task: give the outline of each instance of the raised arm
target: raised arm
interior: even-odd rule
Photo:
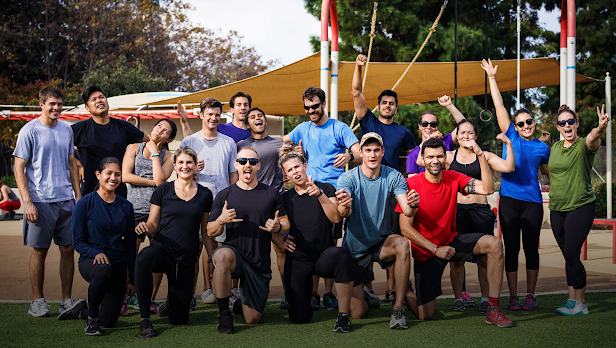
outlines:
[[[438,98],[439,104],[447,109],[451,114],[455,118],[456,124],[462,121],[465,117],[457,108],[452,102],[450,97],[446,95]],[[453,143],[457,143],[457,128],[456,126],[451,133]]]
[[[151,156],[153,176],[153,180],[156,186],[164,184],[168,179],[171,175],[173,170],[173,154],[169,151],[167,151],[163,160],[163,164],[161,166],[160,161],[158,156]],[[150,142],[148,142],[146,145],[152,154],[158,152],[158,147]]]
[[[512,173],[515,169],[515,156],[513,150],[512,144],[510,140],[504,133],[500,133],[496,138],[506,144],[507,148],[507,157],[508,158],[504,159],[490,152],[484,151],[485,156],[488,163],[491,168],[496,171],[503,173]]]
[[[501,132],[505,133],[510,126],[511,122],[509,115],[506,108],[505,109],[504,103],[496,82],[495,76],[497,72],[498,65],[494,66],[489,58],[487,62],[484,58],[482,61],[482,67],[487,73],[490,86],[490,90],[493,101],[495,107],[497,119]]]
[[[605,134],[609,120],[609,115],[605,111],[605,106],[604,104],[600,110],[597,106],[597,112],[599,120],[599,123],[597,127],[592,129],[588,135],[586,139],[586,143],[588,147],[592,152],[598,149],[601,143],[601,139]]]
[[[365,98],[362,92],[362,76],[361,72],[362,66],[366,65],[366,56],[361,54],[356,57],[355,68],[354,73],[352,81],[352,91],[353,101],[356,115],[359,121],[364,117],[368,110]]]
[[[494,187],[491,170],[483,152],[473,139],[460,145],[469,149],[475,153],[479,162],[481,170],[481,180],[471,179],[466,186],[462,189],[462,193],[467,194],[478,194],[489,195],[494,192]]]
[[[180,100],[178,100],[177,107],[177,111],[180,118],[180,122],[182,127],[183,137],[185,138],[193,134],[193,132],[190,127],[188,123],[188,115],[186,111],[186,109],[182,104]]]

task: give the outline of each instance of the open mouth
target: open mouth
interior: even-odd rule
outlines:
[[[103,109],[105,108],[105,104],[101,103],[100,103],[96,105],[96,108],[99,109]]]
[[[252,172],[251,170],[244,170],[243,172],[243,176],[245,180],[249,180],[251,178]]]
[[[292,178],[294,178],[294,180],[299,181],[301,178],[302,177],[301,174],[298,174]]]
[[[572,134],[573,129],[572,131],[572,129],[567,129],[563,132],[565,132],[565,134]]]
[[[263,125],[263,121],[259,120],[257,122],[256,120],[254,124],[255,126],[259,126]]]
[[[107,181],[107,184],[113,187],[117,185],[117,182],[115,181]]]

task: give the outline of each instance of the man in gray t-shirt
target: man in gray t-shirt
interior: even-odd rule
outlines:
[[[73,131],[69,125],[58,121],[63,106],[63,93],[54,87],[47,87],[39,92],[39,105],[42,110],[41,116],[31,121],[20,130],[14,153],[15,177],[24,205],[24,217],[23,240],[25,245],[33,248],[30,264],[30,276],[33,292],[33,300],[27,313],[36,317],[49,316],[50,312],[43,293],[43,285],[45,261],[52,239],[61,251],[60,264],[60,274],[62,298],[60,313],[76,304],[71,294],[74,271],[74,251],[72,245],[72,231],[71,218],[75,200],[81,199],[81,193],[77,165],[74,155]]]

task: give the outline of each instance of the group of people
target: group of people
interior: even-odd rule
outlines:
[[[380,303],[371,289],[375,261],[388,272],[387,298],[393,305],[389,328],[407,328],[404,306],[420,320],[433,319],[443,271],[450,264],[456,312],[476,304],[465,290],[464,262],[477,263],[482,298],[479,310],[486,315],[486,323],[504,327],[515,326],[500,308],[499,299],[504,270],[510,288],[508,310],[535,310],[537,303],[534,295],[539,266],[538,243],[542,212],[538,170],[551,177],[550,205],[553,231],[565,258],[569,297],[557,311],[565,315],[588,314],[585,298],[586,274],[580,259],[581,246],[590,229],[596,203],[590,180],[591,165],[609,120],[604,110],[598,108],[599,124],[585,139],[577,136],[579,122],[576,113],[564,106],[558,111],[557,126],[564,139],[550,148],[534,136],[535,121],[528,109],[517,110],[512,123],[499,92],[495,77],[497,69],[489,60],[481,63],[488,76],[504,147],[502,158],[477,146],[477,123],[464,117],[445,95],[438,100],[455,118],[458,126],[451,134],[440,134],[438,117],[430,111],[419,116],[419,147],[408,129],[392,121],[398,106],[397,93],[385,89],[378,98],[378,117],[368,109],[361,87],[361,70],[367,58],[357,57],[351,93],[363,136],[359,140],[348,125],[327,116],[325,91],[312,86],[301,95],[308,119],[279,140],[267,135],[265,111],[252,106],[252,97],[239,91],[229,102],[234,121],[221,125],[222,102],[208,97],[200,105],[201,130],[193,134],[184,106],[177,104],[184,140],[173,154],[167,146],[178,134],[173,120],[160,119],[148,136],[128,122],[109,117],[107,99],[100,88],[92,86],[83,93],[84,105],[93,117],[70,126],[57,121],[62,109],[63,93],[49,86],[38,94],[42,115],[21,128],[15,150],[15,176],[24,206],[24,244],[33,248],[30,271],[34,299],[28,313],[37,317],[51,315],[43,293],[44,261],[52,239],[59,246],[62,295],[58,320],[85,319],[87,335],[102,335],[102,327],[113,327],[119,316],[126,313],[127,300],[136,294],[140,315],[140,338],[157,336],[150,315],[168,316],[171,324],[187,324],[190,311],[196,307],[196,280],[201,266],[204,278],[203,302],[217,304],[219,310],[218,333],[234,333],[233,314],[243,314],[246,324],[258,324],[263,315],[272,277],[270,253],[273,244],[285,293],[283,302],[292,323],[308,323],[319,306],[318,278],[325,278],[324,307],[339,310],[333,332],[350,332],[351,318],[361,318]],[[491,170],[502,172],[499,212],[505,246],[493,233],[495,216],[485,197],[495,191]],[[527,262],[527,290],[522,305],[516,288],[520,232]],[[71,297],[75,250],[80,254],[78,269],[88,283],[88,301]],[[157,307],[154,300],[164,272],[169,283],[166,301]],[[400,151],[407,153],[407,179],[398,171]],[[414,261],[414,288],[410,282],[411,257]],[[350,161],[359,164],[349,171],[343,170]],[[151,245],[140,247],[147,235]],[[167,181],[175,170],[177,179]],[[292,188],[284,188],[285,177]]]

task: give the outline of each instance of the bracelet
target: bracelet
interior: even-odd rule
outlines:
[[[152,152],[151,157],[156,157],[160,155],[160,153],[156,152],[158,153],[153,153]]]
[[[351,151],[350,154],[350,158],[349,162],[352,162],[354,159],[354,155]]]
[[[213,263],[213,259],[211,258],[209,258],[207,262],[209,265],[209,263]]]
[[[439,246],[437,245],[434,250],[433,253],[435,256],[438,250]]]
[[[410,207],[410,208],[414,209],[418,208],[419,204],[418,204],[414,206],[413,205],[409,205]]]
[[[279,228],[277,232],[275,232],[278,236],[278,233],[280,233],[282,229],[282,226],[279,222]]]

